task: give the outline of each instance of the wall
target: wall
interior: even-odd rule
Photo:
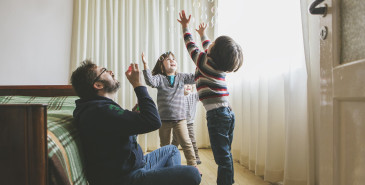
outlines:
[[[310,73],[308,81],[309,87],[308,91],[310,99],[308,99],[312,102],[308,102],[311,117],[309,125],[310,135],[310,147],[309,151],[310,155],[310,166],[309,168],[310,184],[319,184],[319,163],[320,150],[319,146],[320,140],[319,140],[321,133],[320,132],[320,69],[320,42],[319,33],[320,27],[319,20],[320,16],[309,15],[308,19],[309,45],[309,55],[310,65],[309,67]],[[308,4],[312,3],[312,0],[307,0]]]
[[[305,41],[307,41],[308,46],[305,48],[307,52],[306,59],[310,61],[307,63],[308,75],[308,94],[309,126],[308,124],[309,130],[309,164],[308,168],[309,182],[308,184],[320,184],[320,151],[320,136],[324,133],[320,133],[320,127],[321,123],[320,118],[320,76],[320,39],[319,35],[320,27],[320,15],[312,15],[307,11],[309,6],[314,2],[311,0],[302,0],[301,2],[302,8],[304,12],[308,12],[306,17],[303,30],[307,32],[307,37],[305,37]]]
[[[0,85],[44,85],[48,84],[61,85],[69,83],[69,77],[71,41],[73,6],[73,0],[52,1],[46,0],[2,0],[0,3]]]

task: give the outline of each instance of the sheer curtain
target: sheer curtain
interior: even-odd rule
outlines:
[[[232,149],[233,157],[256,174],[263,177],[267,182],[281,182],[288,185],[304,185],[308,183],[308,148],[309,138],[308,134],[307,87],[307,71],[304,53],[301,14],[300,1],[286,0],[273,1],[269,0],[260,1],[240,0],[219,1],[218,8],[218,34],[231,36],[242,45],[244,56],[244,66],[237,72],[228,77],[231,102],[236,116],[236,126]]]
[[[137,101],[132,87],[124,75],[124,73],[131,62],[135,62],[140,64],[140,69],[144,69],[140,58],[142,51],[146,54],[150,69],[153,68],[159,56],[166,51],[172,51],[177,59],[179,72],[194,72],[195,67],[188,54],[185,47],[182,36],[182,31],[180,25],[177,21],[179,11],[184,9],[188,14],[192,14],[191,29],[196,28],[201,21],[209,22],[209,26],[207,32],[208,36],[213,37],[216,32],[216,1],[212,0],[207,1],[193,0],[186,0],[182,1],[178,0],[74,0],[74,10],[72,44],[71,59],[71,72],[85,59],[91,59],[98,65],[104,66],[115,73],[121,83],[121,87],[116,100],[122,107],[130,110]],[[200,147],[206,147],[209,143],[206,126],[204,123],[205,117],[202,112],[201,105],[199,105],[200,111],[197,113],[196,122],[197,141]],[[139,142],[144,150],[153,150],[159,148],[159,137],[157,131],[137,137]],[[155,101],[157,93],[156,89],[149,88],[150,95]]]

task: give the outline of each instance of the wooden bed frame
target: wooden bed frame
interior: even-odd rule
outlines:
[[[48,174],[47,141],[47,105],[43,104],[0,104],[0,184],[27,185],[46,185],[49,183]],[[45,97],[62,96],[77,96],[71,85],[38,85],[34,86],[30,85],[26,86],[0,86],[0,96],[18,95],[25,96],[41,96]]]
[[[76,94],[73,89],[71,85],[29,85],[25,86],[0,86],[0,96],[13,95],[34,96],[43,96],[47,97],[58,96],[76,96]]]

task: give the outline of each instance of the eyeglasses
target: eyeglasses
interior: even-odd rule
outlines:
[[[94,84],[100,77],[103,73],[107,71],[106,67],[105,69],[104,67],[101,72],[95,79],[92,84]]]
[[[159,57],[159,61],[163,61],[165,58],[165,57],[169,56],[172,52],[170,51],[168,51],[164,53]]]

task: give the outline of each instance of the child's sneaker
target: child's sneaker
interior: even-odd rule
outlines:
[[[198,166],[199,165],[202,163],[200,160],[199,160],[196,161]]]

